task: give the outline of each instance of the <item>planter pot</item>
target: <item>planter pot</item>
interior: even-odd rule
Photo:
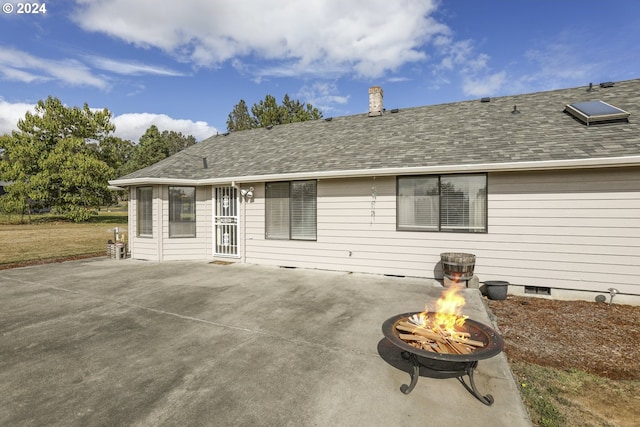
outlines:
[[[504,300],[507,298],[507,294],[509,282],[505,281],[484,281],[485,288],[485,292],[488,298],[492,300]]]

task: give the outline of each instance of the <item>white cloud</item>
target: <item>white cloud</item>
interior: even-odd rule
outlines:
[[[433,68],[436,79],[435,85],[449,84],[451,73],[456,72],[461,79],[463,95],[478,97],[494,95],[501,92],[508,77],[507,71],[491,72],[489,65],[490,59],[489,55],[477,52],[473,40],[455,40],[450,37],[438,37],[436,44],[441,61]]]
[[[33,113],[35,110],[35,104],[21,103],[10,103],[1,98],[0,99],[0,135],[9,134],[14,130],[18,130],[17,125],[19,119],[24,119],[26,112],[29,111]]]
[[[441,34],[448,34],[449,28],[428,16],[435,11],[437,2],[433,0],[356,0],[352,1],[336,0],[248,0],[229,2],[221,2],[206,0],[186,0],[163,3],[161,8],[155,0],[105,0],[98,2],[87,0],[77,0],[78,6],[71,18],[84,30],[104,33],[138,46],[159,48],[197,66],[218,66],[224,62],[242,58],[248,60],[267,60],[270,66],[254,71],[258,78],[279,75],[316,74],[332,70],[340,74],[354,74],[365,77],[378,77],[388,71],[396,70],[404,64],[424,60],[427,56],[423,50],[426,43]]]
[[[408,77],[398,76],[394,76],[396,77],[390,77],[386,79],[389,82],[394,83],[410,81],[411,79]]]
[[[183,119],[175,119],[163,114],[139,113],[128,113],[114,117],[112,121],[116,127],[115,136],[137,143],[139,139],[151,125],[156,125],[161,132],[166,130],[169,131],[181,132],[185,135],[193,135],[199,141],[211,136],[217,133],[217,129],[211,126],[205,121],[194,121]]]
[[[184,76],[184,73],[164,67],[149,65],[133,61],[118,60],[114,59],[95,56],[88,56],[87,59],[94,67],[104,70],[119,74],[128,75],[149,75],[172,76]]]
[[[525,53],[525,57],[532,64],[531,68],[535,72],[526,74],[522,77],[522,81],[542,87],[550,89],[571,85],[577,82],[587,82],[598,66],[596,60],[591,60],[581,57],[585,51],[569,43],[553,42],[540,49],[530,49]]]
[[[103,90],[108,90],[112,84],[111,79],[102,74],[96,73],[92,67],[115,74],[128,75],[184,76],[184,73],[166,67],[144,64],[136,61],[115,59],[96,56],[85,56],[81,60],[69,58],[65,59],[49,59],[35,56],[25,52],[8,47],[0,45],[0,75],[4,80],[15,81],[29,84],[56,81],[69,86],[85,86],[94,87]]]
[[[156,125],[160,131],[172,131],[181,132],[185,135],[192,135],[199,141],[217,133],[217,129],[211,126],[207,122],[201,121],[194,121],[182,119],[175,119],[163,114],[139,113],[129,113],[114,117],[112,121],[116,127],[115,136],[132,141],[137,143],[139,139],[151,125]],[[12,103],[0,98],[0,135],[9,134],[14,130],[18,130],[17,126],[18,120],[24,119],[26,111],[34,113],[36,104],[22,103]],[[93,111],[101,111],[101,109],[92,108]]]
[[[0,71],[5,79],[29,83],[36,81],[42,81],[57,80],[71,86],[89,86],[96,87],[103,90],[108,88],[109,84],[107,80],[102,76],[97,76],[93,75],[90,69],[75,59],[55,60],[40,58],[24,52],[3,46],[0,46]]]
[[[464,96],[489,96],[531,92],[561,88],[590,82],[603,66],[604,60],[598,56],[599,50],[595,48],[585,49],[577,40],[582,40],[587,37],[580,37],[573,31],[564,30],[551,35],[543,40],[536,39],[531,48],[526,42],[521,55],[510,58],[506,64],[492,64],[492,58],[485,53],[479,52],[474,40],[456,40],[450,35],[439,35],[433,42],[439,62],[433,67],[434,80],[433,87],[449,84],[453,81],[460,81]],[[620,57],[610,53],[609,57]]]
[[[349,96],[340,95],[337,87],[334,83],[322,82],[317,82],[310,85],[303,86],[293,97],[304,103],[310,103],[314,107],[322,111],[325,116],[330,112],[335,110],[335,105],[343,105],[347,103],[349,99]]]
[[[538,42],[538,48],[530,48],[523,53],[522,61],[517,61],[513,63],[523,62],[525,68],[518,72],[510,68],[500,71],[492,71],[489,65],[490,57],[482,53],[477,53],[471,44],[468,49],[462,49],[463,54],[459,58],[459,71],[462,81],[462,90],[465,95],[478,97],[549,90],[581,84],[586,84],[594,73],[597,73],[598,65],[597,61],[584,57],[583,50],[579,49],[572,41],[553,41],[546,44]],[[559,33],[555,39],[564,39],[563,34]]]
[[[51,79],[46,77],[33,74],[29,72],[14,68],[6,66],[0,65],[0,74],[7,80],[20,82],[28,84],[38,82],[43,82]]]
[[[481,97],[493,95],[500,92],[504,86],[505,82],[507,79],[507,73],[503,71],[492,74],[486,75],[479,77],[475,77],[468,76],[463,78],[463,91],[465,95],[470,96]]]

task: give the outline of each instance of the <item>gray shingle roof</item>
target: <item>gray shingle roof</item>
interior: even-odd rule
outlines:
[[[294,174],[333,173],[390,168],[434,167],[447,165],[510,164],[559,160],[582,160],[640,156],[640,79],[618,82],[613,87],[603,88],[595,84],[592,91],[587,91],[588,86],[528,94],[493,98],[488,103],[476,100],[404,109],[373,118],[363,114],[297,123],[214,136],[149,167],[137,171],[112,182],[118,185],[147,179],[221,180],[231,178]],[[566,104],[600,99],[632,113],[628,122],[587,126],[563,112]],[[203,168],[202,157],[207,157],[208,168]],[[511,114],[515,105],[520,113]]]

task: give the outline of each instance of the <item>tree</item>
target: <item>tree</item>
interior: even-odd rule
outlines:
[[[239,103],[235,106],[233,110],[229,115],[226,123],[228,131],[239,131],[251,129],[256,128],[258,124],[256,119],[250,115],[245,101],[242,98]]]
[[[227,130],[231,132],[295,122],[300,122],[322,118],[322,112],[309,103],[304,104],[297,100],[292,100],[286,93],[280,106],[272,95],[266,95],[264,99],[252,105],[250,115],[248,109],[244,100],[240,100],[229,115],[227,121]]]
[[[282,106],[285,110],[285,117],[287,118],[289,123],[306,121],[319,119],[322,118],[322,113],[318,109],[313,107],[310,103],[303,104],[298,100],[291,100],[286,93],[283,99]]]
[[[61,139],[49,156],[43,162],[43,166],[46,171],[43,175],[42,188],[48,188],[53,191],[54,197],[48,199],[56,201],[51,204],[68,218],[77,221],[83,221],[88,219],[95,213],[97,208],[112,201],[112,194],[107,188],[106,183],[113,175],[113,169],[104,162],[95,157],[94,153],[87,149],[85,141],[80,138],[73,137]]]
[[[111,113],[106,109],[93,112],[85,102],[84,107],[65,107],[58,98],[48,97],[45,101],[39,100],[35,108],[35,113],[27,112],[24,119],[18,120],[18,131],[0,138],[3,160],[0,164],[0,180],[12,182],[6,189],[7,193],[0,198],[0,207],[8,211],[31,214],[33,208],[49,207],[75,221],[83,221],[95,214],[100,205],[112,199],[107,187],[107,180],[113,176],[113,169],[98,157],[96,150],[91,148],[91,144],[100,145],[116,128],[111,122]]]
[[[89,148],[95,151],[97,157],[113,169],[114,173],[112,178],[116,178],[124,174],[124,169],[127,163],[131,158],[133,152],[134,146],[133,142],[128,140],[124,140],[118,137],[112,136],[108,136],[98,144],[94,143],[88,144]]]
[[[122,169],[123,174],[129,173],[151,165],[180,151],[196,143],[196,139],[191,135],[186,136],[179,132],[165,130],[161,133],[156,125],[151,125],[140,138],[138,144],[133,146],[129,160]]]
[[[197,142],[195,138],[191,135],[184,135],[180,132],[170,131],[164,130],[161,135],[161,138],[165,141],[166,149],[168,156],[172,155],[188,147],[193,145]]]
[[[251,111],[253,115],[258,123],[258,127],[262,127],[278,125],[286,122],[285,110],[279,106],[275,98],[271,95],[266,95],[264,100],[262,100],[252,106]]]

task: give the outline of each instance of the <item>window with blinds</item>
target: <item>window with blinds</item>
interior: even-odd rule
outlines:
[[[487,179],[486,174],[466,174],[460,175],[423,176],[399,177],[397,181],[397,230],[472,232],[487,232]]]
[[[137,220],[136,224],[137,228],[136,233],[137,237],[153,237],[152,227],[153,223],[152,212],[152,207],[153,191],[152,187],[138,187],[136,190],[136,202],[137,214],[136,218]]]
[[[196,187],[169,187],[169,238],[175,238],[196,237]]]
[[[266,238],[271,239],[289,239],[290,208],[289,205],[289,182],[266,183],[265,219],[266,221]]]
[[[398,178],[397,207],[397,220],[399,229],[424,230],[438,230],[439,222],[439,182],[438,177],[408,177],[404,178]]]
[[[266,201],[265,205],[266,239],[316,240],[317,236],[317,181],[308,181],[276,182],[266,184]]]

